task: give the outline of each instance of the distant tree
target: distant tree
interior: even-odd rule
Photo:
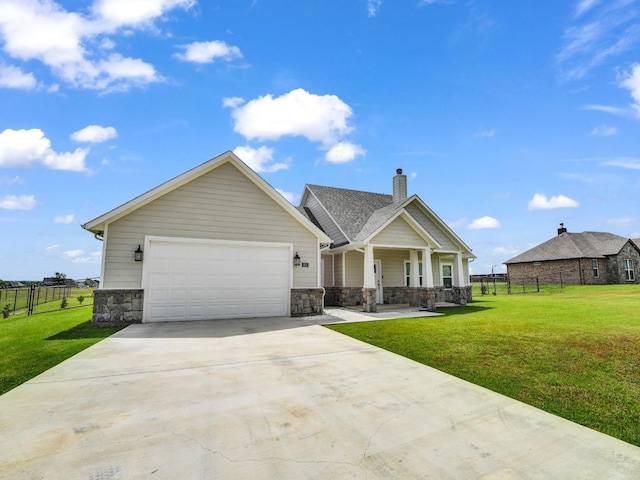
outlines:
[[[65,280],[67,277],[68,276],[64,273],[59,272],[55,272],[55,279],[58,280]]]

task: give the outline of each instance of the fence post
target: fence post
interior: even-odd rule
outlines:
[[[27,301],[27,315],[30,316],[34,313],[33,312],[35,297],[36,286],[35,284],[31,284],[29,290]]]
[[[537,293],[541,292],[540,291],[539,281],[539,277],[537,275],[536,277]]]
[[[17,306],[17,300],[18,290],[16,287],[14,297],[14,301],[13,312],[15,313]]]
[[[560,284],[560,288],[563,288],[563,285],[562,274],[563,273],[559,272]]]

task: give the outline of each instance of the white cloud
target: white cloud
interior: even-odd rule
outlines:
[[[491,229],[500,228],[500,222],[496,219],[492,217],[488,216],[484,216],[474,220],[466,227],[469,229]]]
[[[376,15],[382,3],[382,0],[368,0],[367,5],[368,16],[371,17],[377,16]]]
[[[94,143],[99,143],[118,137],[117,130],[113,127],[103,127],[99,125],[90,125],[71,134],[71,139],[77,142]]]
[[[291,192],[287,192],[276,188],[277,191],[288,201],[293,204],[295,195]]]
[[[196,42],[186,45],[181,45],[178,47],[184,49],[184,53],[178,53],[174,55],[178,59],[191,62],[204,64],[205,63],[211,63],[218,58],[226,61],[230,61],[237,58],[242,58],[242,54],[239,48],[235,46],[230,46],[222,41],[210,41],[208,42]]]
[[[500,246],[502,247],[497,247],[492,250],[493,255],[503,256],[507,256],[507,255],[511,257],[514,256],[520,252],[520,249],[516,247],[512,246],[508,246],[504,247]]]
[[[0,87],[23,89],[29,90],[30,89],[34,89],[37,85],[37,81],[32,73],[26,73],[17,67],[9,65],[10,66],[0,66]]]
[[[275,172],[282,169],[288,169],[290,165],[286,162],[274,163],[273,156],[273,149],[265,146],[262,146],[256,149],[248,146],[238,146],[233,151],[240,159],[256,172]]]
[[[59,224],[69,224],[73,223],[75,218],[73,214],[67,214],[69,215],[58,216],[54,217],[54,223]]]
[[[633,64],[629,70],[630,71],[625,72],[623,80],[620,82],[620,86],[629,90],[631,95],[635,102],[632,105],[638,116],[640,116],[640,64]]]
[[[563,195],[553,196],[549,198],[542,194],[536,193],[530,201],[528,206],[529,210],[547,209],[568,208],[575,208],[579,206],[578,202],[570,198]]]
[[[416,172],[412,172],[409,174],[409,178],[412,180],[416,179],[418,175],[418,173]]]
[[[603,163],[603,165],[608,166],[612,166],[629,169],[636,170],[640,170],[640,159],[627,157],[621,157],[619,158],[610,160]]]
[[[297,89],[275,98],[269,94],[250,101],[245,104],[240,104],[237,100],[225,102],[233,109],[232,116],[235,122],[233,130],[250,140],[277,140],[284,136],[302,136],[313,142],[321,142],[326,148],[330,148],[341,138],[351,132],[352,128],[346,121],[352,116],[352,109],[335,95],[318,95],[312,94],[302,89]]]
[[[605,125],[601,125],[599,126],[594,128],[590,133],[591,136],[613,136],[617,135],[617,129],[618,128]]]
[[[566,80],[573,80],[582,78],[592,69],[601,65],[610,58],[618,56],[635,48],[640,40],[640,29],[637,24],[638,12],[630,1],[606,2],[602,5],[595,1],[584,0],[579,2],[576,10],[575,21],[564,33],[564,44],[556,57],[558,64],[563,68],[562,77]],[[589,12],[589,16],[583,16],[585,12]]]
[[[36,205],[35,195],[21,195],[17,196],[13,195],[6,195],[0,199],[0,209],[15,210],[29,210],[33,209]]]
[[[195,4],[195,0],[148,0],[132,2],[128,0],[98,0],[87,14],[67,11],[64,7],[52,0],[0,0],[0,35],[4,38],[3,50],[10,57],[17,61],[27,62],[36,60],[49,67],[53,74],[75,87],[105,90],[126,90],[132,86],[143,85],[161,80],[153,66],[139,59],[125,58],[116,52],[104,58],[103,54],[116,45],[108,36],[124,33],[128,30],[153,27],[153,21],[163,16],[166,12],[175,8],[187,9]]]
[[[99,0],[93,4],[92,8],[95,18],[102,24],[101,28],[106,30],[118,28],[124,26],[144,26],[149,24],[155,19],[160,17],[166,12],[175,8],[189,9],[196,4],[196,0],[140,0],[133,2],[129,0]]]
[[[40,164],[48,168],[59,170],[68,170],[81,172],[85,170],[85,159],[90,149],[79,148],[72,152],[56,153],[51,147],[51,142],[40,129],[18,130],[6,129],[0,135],[0,167],[29,167],[35,164]]]
[[[74,250],[63,251],[60,255],[60,257],[66,259],[71,260],[72,263],[77,264],[99,264],[101,261],[101,252],[99,251],[91,252],[87,253],[81,249]]]
[[[18,176],[11,177],[5,176],[1,177],[0,178],[0,185],[4,185],[24,184],[26,183],[24,179]]]
[[[610,219],[605,222],[607,225],[618,226],[628,226],[637,223],[635,219],[629,218],[620,218],[618,219]]]
[[[326,154],[326,160],[332,163],[344,163],[352,161],[358,156],[362,156],[366,154],[366,151],[359,145],[348,142],[340,142],[330,148]]]
[[[576,17],[582,15],[600,3],[601,0],[579,0],[577,7],[576,5],[575,15]]]
[[[474,135],[475,138],[489,138],[494,137],[497,133],[497,131],[492,129],[493,130],[488,130],[480,132]]]
[[[55,244],[57,245],[52,245],[45,248],[46,253],[47,252],[50,252],[55,250],[59,248],[59,245]]]
[[[244,98],[238,97],[228,97],[224,98],[222,103],[224,107],[235,108],[245,102]]]
[[[587,105],[583,108],[586,110],[591,110],[598,111],[618,116],[625,117],[629,117],[633,116],[632,110],[628,109],[603,105],[591,104],[593,105]]]

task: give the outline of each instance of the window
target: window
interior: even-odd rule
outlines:
[[[411,286],[410,285],[410,273],[411,269],[410,265],[411,265],[409,260],[405,260],[405,277],[406,281],[405,282],[407,287]],[[419,270],[418,276],[419,280],[419,285],[422,286],[422,262],[419,262],[418,266]]]
[[[446,288],[451,288],[453,287],[452,266],[453,265],[442,265],[442,278],[443,286]]]
[[[597,259],[593,259],[592,262],[592,266],[594,279],[599,277],[598,260]]]
[[[625,258],[624,262],[625,280],[628,281],[634,281],[635,279],[633,264],[633,261]]]

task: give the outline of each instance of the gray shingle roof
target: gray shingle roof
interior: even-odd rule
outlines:
[[[353,242],[367,237],[363,233],[372,232],[386,221],[394,213],[388,213],[394,211],[393,196],[391,195],[315,185],[307,185],[345,234]]]
[[[605,232],[593,232],[571,233],[565,232],[523,253],[504,262],[504,264],[526,263],[530,262],[586,258],[604,258],[605,256],[616,255],[622,248],[629,239]]]

